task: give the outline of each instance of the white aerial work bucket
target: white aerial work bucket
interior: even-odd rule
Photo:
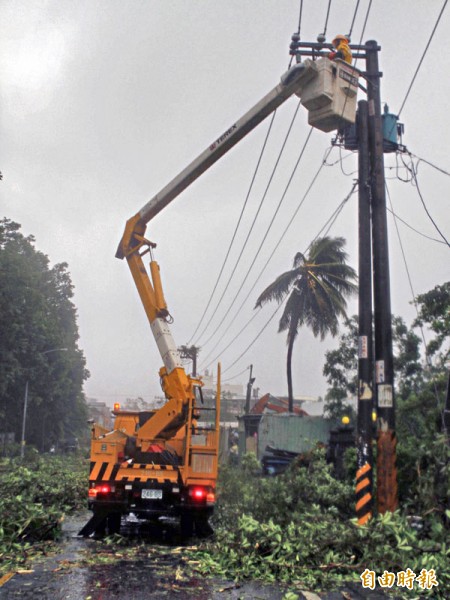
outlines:
[[[301,102],[308,110],[308,120],[309,124],[323,131],[327,132],[344,127],[355,122],[359,71],[347,63],[339,59],[332,61],[327,58],[322,58],[316,61],[317,75],[303,87],[301,94]]]

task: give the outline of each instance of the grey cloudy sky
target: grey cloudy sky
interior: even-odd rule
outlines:
[[[299,0],[76,0],[4,0],[0,1],[1,153],[1,214],[22,224],[24,233],[36,235],[36,247],[48,255],[52,264],[66,260],[73,279],[81,339],[91,376],[86,385],[86,395],[110,402],[140,395],[149,400],[159,393],[158,372],[161,362],[126,264],[113,257],[126,220],[276,84],[287,67],[290,36],[297,29]],[[268,124],[264,123],[151,222],[146,235],[157,244],[156,258],[160,263],[170,311],[174,317],[173,333],[177,344],[187,343],[196,327],[220,269],[249,186]],[[307,113],[300,109],[280,165],[234,279],[210,327],[200,341],[207,364],[251,318],[256,297],[280,272],[290,268],[295,253],[305,249],[352,187],[357,158],[335,148],[288,231],[259,281],[255,280],[291,218],[320,164],[333,136],[315,130],[283,204],[250,275],[243,280],[281,196],[308,133]],[[374,0],[362,41],[375,38],[381,46],[382,100],[398,113],[442,6],[442,0]],[[411,152],[450,172],[448,100],[450,96],[447,49],[450,26],[450,13],[446,9],[401,115],[406,131],[403,141]],[[256,383],[262,392],[285,393],[285,337],[278,334],[275,318],[253,346],[234,366],[230,366],[259,332],[275,308],[268,305],[221,358],[227,379],[253,363]],[[422,293],[450,278],[448,246],[424,237],[399,223],[400,236],[415,292]],[[385,156],[389,190],[395,212],[412,227],[433,238],[440,239],[424,209],[415,187],[408,181],[401,160]],[[297,104],[292,98],[278,112],[266,153],[225,273],[229,274],[253,218]],[[305,395],[323,394],[326,388],[322,373],[324,351],[336,342],[320,342],[301,330],[294,353],[294,392]],[[421,161],[417,178],[428,209],[445,236],[450,237],[449,178]],[[392,309],[410,323],[414,317],[408,280],[392,216],[388,216],[391,263]],[[357,267],[357,198],[353,194],[329,234],[345,236],[352,266]],[[301,39],[312,42],[323,31],[328,1],[304,0]],[[333,0],[326,34],[329,41],[335,33],[348,33],[357,1]],[[359,42],[369,1],[361,0],[353,31],[353,42]],[[206,343],[242,282],[244,288],[223,327]],[[250,297],[235,317],[235,312],[249,291]],[[356,301],[350,302],[349,314],[356,311]],[[245,373],[233,381],[246,381]]]

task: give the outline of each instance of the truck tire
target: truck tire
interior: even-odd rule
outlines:
[[[180,520],[181,536],[182,540],[186,540],[190,539],[193,535],[194,527],[194,522],[193,515],[187,512],[181,514]]]
[[[196,535],[200,538],[206,538],[211,536],[214,532],[209,522],[207,514],[200,513],[200,514],[195,516],[194,522]]]
[[[109,535],[118,534],[120,533],[121,521],[121,513],[117,512],[115,512],[108,515],[107,520]]]

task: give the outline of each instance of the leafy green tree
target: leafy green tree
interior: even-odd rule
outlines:
[[[274,300],[281,304],[287,297],[285,308],[279,323],[279,332],[287,331],[287,371],[289,411],[293,410],[292,357],[294,342],[302,325],[309,326],[315,337],[319,336],[323,340],[328,332],[333,336],[337,335],[339,318],[346,315],[346,297],[357,290],[353,282],[357,278],[353,268],[346,264],[347,255],[344,250],[345,242],[343,238],[323,237],[312,242],[307,257],[299,252],[295,256],[292,269],[282,274],[262,292],[257,301],[256,307],[260,307],[267,302]]]
[[[34,236],[24,237],[18,224],[5,218],[0,221],[0,350],[0,418],[3,432],[14,432],[16,441],[20,440],[25,390],[27,381],[29,391],[26,430],[26,441],[43,450],[48,450],[50,446],[80,437],[85,429],[86,406],[82,388],[84,380],[88,377],[83,353],[78,346],[78,330],[76,320],[76,308],[72,302],[73,288],[66,262],[50,267],[48,257],[34,247]]]
[[[358,317],[355,315],[345,321],[343,333],[339,336],[339,348],[325,352],[326,361],[323,368],[323,372],[330,387],[327,389],[325,412],[330,417],[338,417],[349,413],[344,401],[349,397],[356,397],[358,391],[357,380],[358,358]],[[394,365],[396,392],[405,395],[417,389],[422,380],[423,368],[420,358],[420,339],[413,330],[409,329],[401,317],[393,316],[392,321],[392,326],[394,353]]]
[[[428,325],[435,336],[432,341],[427,344],[427,352],[429,356],[438,358],[441,365],[444,365],[449,358],[450,354],[449,341],[450,343],[450,282],[445,283],[437,286],[428,292],[417,296],[416,301],[419,306],[419,311],[418,316],[413,325],[418,326]],[[439,352],[441,353],[438,357]]]

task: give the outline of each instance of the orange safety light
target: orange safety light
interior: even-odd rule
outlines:
[[[120,411],[120,403],[114,403],[114,412],[116,412]]]

